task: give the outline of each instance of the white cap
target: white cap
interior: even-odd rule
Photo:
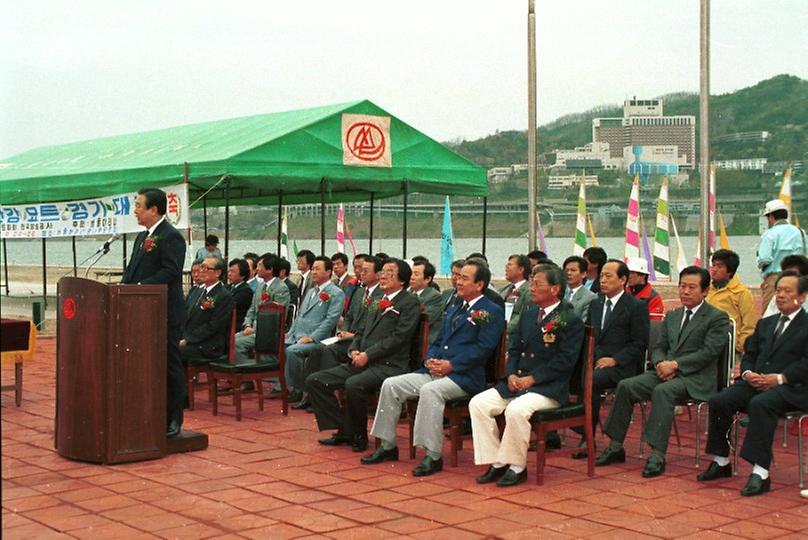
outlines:
[[[788,207],[786,206],[785,202],[780,199],[775,199],[767,202],[764,210],[762,215],[765,216],[779,210],[784,210],[788,211]]]
[[[648,267],[648,262],[644,258],[636,257],[627,257],[625,262],[629,270],[635,272],[647,275],[649,274]]]

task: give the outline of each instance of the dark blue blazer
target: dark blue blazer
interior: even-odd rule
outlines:
[[[562,302],[559,306],[544,318],[541,325],[537,324],[538,306],[531,303],[521,316],[518,332],[511,341],[504,379],[497,383],[496,388],[503,398],[515,397],[528,392],[534,392],[553,399],[562,404],[567,403],[570,380],[580,354],[584,336],[584,324],[569,304]],[[528,389],[518,392],[512,392],[508,389],[507,378],[513,374],[520,376],[532,375],[535,381],[534,385]],[[565,328],[559,331],[554,343],[544,343],[543,327],[556,318],[566,322]]]
[[[426,354],[427,358],[445,359],[451,361],[453,371],[447,376],[471,396],[485,389],[485,365],[496,349],[505,325],[504,310],[483,295],[472,307],[472,311],[483,310],[489,312],[489,321],[485,324],[476,324],[471,321],[469,315],[464,314],[455,320],[455,316],[462,308],[462,303],[451,307],[446,311],[440,333]],[[429,371],[423,367],[416,371],[423,374]]]
[[[186,248],[186,243],[180,232],[165,219],[155,230],[154,235],[156,239],[154,247],[150,252],[146,252],[143,246],[149,231],[142,231],[136,238],[132,252],[132,256],[124,272],[121,284],[167,284],[167,313],[169,326],[181,326],[185,316],[185,304],[183,299],[182,282],[182,274]]]
[[[641,300],[634,297],[624,292],[620,299],[614,307],[605,327],[601,330],[601,323],[606,299],[605,295],[600,295],[589,304],[588,323],[593,327],[595,344],[594,355],[595,362],[602,357],[614,357],[618,364],[613,368],[623,378],[634,376],[639,372],[644,361],[649,340],[650,322],[647,304]]]

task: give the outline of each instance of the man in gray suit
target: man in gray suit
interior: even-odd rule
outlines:
[[[433,281],[436,270],[434,266],[428,260],[420,260],[412,265],[412,276],[409,282],[411,292],[416,296],[418,300],[423,306],[423,312],[427,315],[427,319],[429,324],[429,343],[432,344],[437,336],[441,328],[443,313],[443,304],[441,294],[431,285]]]
[[[332,335],[343,308],[344,294],[339,288],[331,282],[332,262],[328,257],[320,256],[315,258],[310,271],[312,283],[305,297],[300,300],[300,310],[294,322],[287,332],[285,340],[286,347],[285,351],[286,361],[285,373],[287,386],[295,390],[290,393],[289,402],[301,401],[305,380],[303,376],[305,356],[324,339]]]
[[[441,296],[443,313],[447,313],[445,312],[458,301],[463,302],[458,298],[456,287],[457,281],[460,275],[460,272],[464,264],[464,259],[453,260],[451,267],[451,273],[450,277],[451,287],[442,291]]]
[[[509,284],[498,291],[505,302],[507,322],[507,331],[510,342],[518,332],[521,313],[530,305],[530,285],[529,278],[532,267],[529,257],[523,255],[515,254],[510,256],[505,267],[505,276]]]
[[[274,254],[266,253],[256,263],[256,275],[262,280],[258,282],[256,290],[253,296],[252,303],[245,316],[241,331],[235,335],[236,361],[248,362],[255,344],[255,325],[259,306],[269,302],[276,302],[287,306],[290,301],[289,289],[278,277],[281,259]]]
[[[612,439],[610,445],[596,460],[596,465],[602,466],[625,461],[625,451],[622,445],[631,420],[634,403],[651,399],[651,411],[643,432],[643,440],[651,446],[652,452],[641,475],[649,479],[665,472],[665,456],[676,402],[689,397],[706,401],[715,394],[719,357],[726,342],[730,322],[726,313],[713,307],[704,300],[710,284],[710,276],[707,270],[696,266],[689,266],[682,270],[679,277],[679,295],[682,306],[668,312],[662,326],[660,338],[651,352],[655,369],[618,382],[614,402],[602,430]]]
[[[578,256],[570,256],[563,262],[563,269],[567,278],[568,287],[565,296],[565,300],[571,304],[576,315],[586,322],[590,303],[598,296],[583,285],[585,278],[586,280],[588,264],[585,258]]]

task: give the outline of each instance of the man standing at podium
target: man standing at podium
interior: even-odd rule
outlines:
[[[167,437],[174,437],[180,434],[183,419],[183,406],[186,392],[185,377],[180,355],[179,344],[181,337],[181,326],[183,319],[182,272],[186,249],[185,239],[165,218],[167,203],[166,193],[160,189],[144,188],[139,191],[135,201],[134,212],[139,225],[144,226],[147,230],[138,234],[133,247],[132,256],[123,274],[122,284],[167,284],[167,392],[166,396],[167,418]]]

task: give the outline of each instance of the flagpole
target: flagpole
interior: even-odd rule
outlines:
[[[700,251],[697,255],[704,264],[709,260],[709,251],[710,247],[709,236],[711,230],[709,215],[709,165],[710,161],[709,148],[709,31],[710,0],[701,0],[700,5],[700,115],[699,123],[700,139],[700,159],[701,167],[700,206],[701,210],[700,221]]]
[[[536,180],[537,168],[537,136],[536,129],[537,125],[536,110],[536,65],[535,50],[536,46],[535,23],[535,11],[534,0],[529,0],[528,15],[528,154],[528,251],[536,250],[536,240],[537,226],[535,210],[537,202],[537,185]]]

